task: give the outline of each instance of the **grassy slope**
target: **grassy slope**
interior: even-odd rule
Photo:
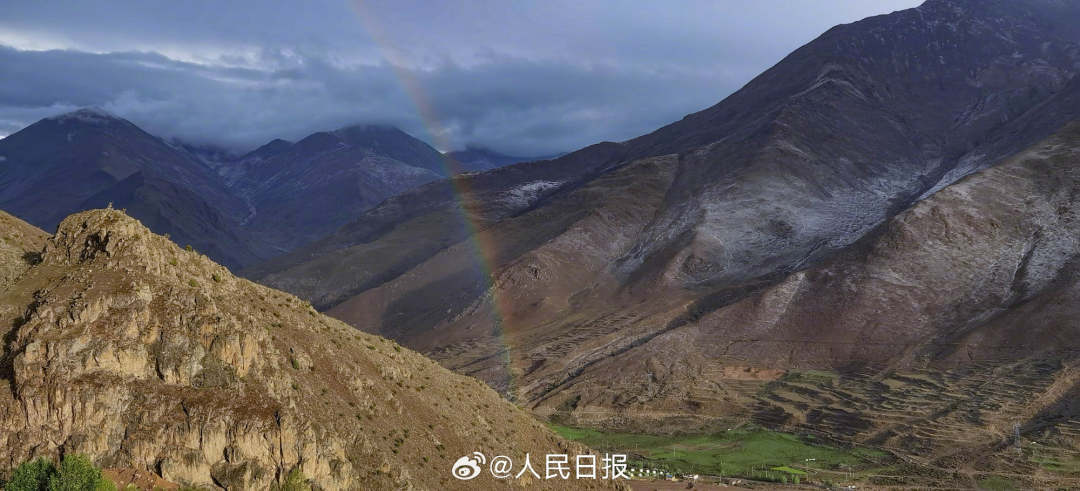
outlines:
[[[783,472],[782,466],[793,471],[820,470],[844,468],[868,469],[880,466],[888,457],[886,453],[861,448],[845,449],[822,445],[798,436],[754,427],[742,427],[711,435],[650,435],[607,432],[553,425],[553,429],[562,436],[602,451],[617,451],[639,456],[643,465],[684,473],[731,476],[751,476],[756,468],[767,468]]]

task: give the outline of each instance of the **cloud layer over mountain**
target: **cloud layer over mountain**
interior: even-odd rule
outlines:
[[[638,4],[632,9],[619,2],[544,2],[533,5],[474,1],[465,5],[421,2],[321,2],[300,10],[288,2],[186,2],[171,4],[120,2],[107,9],[81,3],[8,5],[0,25],[0,136],[11,133],[39,118],[83,106],[100,106],[159,134],[247,149],[275,137],[297,138],[313,131],[356,122],[391,123],[446,150],[476,143],[513,154],[543,154],[572,149],[601,140],[622,140],[642,133],[719,101],[788,51],[832,25],[917,4],[911,0],[876,2],[835,0],[828,3],[805,1],[750,5],[733,2],[701,2],[694,5]]]

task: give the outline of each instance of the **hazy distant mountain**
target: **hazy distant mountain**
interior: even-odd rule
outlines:
[[[74,211],[113,204],[117,207],[125,207],[159,233],[168,234],[179,244],[189,244],[234,268],[260,258],[239,228],[245,210],[242,200],[232,194],[214,172],[182,151],[126,121],[99,110],[86,109],[40,121],[0,141],[0,207],[44,229],[53,230],[61,218]]]
[[[1049,0],[1006,1],[932,0],[919,7],[832,28],[716,105],[642,137],[619,143],[602,143],[550,161],[517,165],[430,184],[386,201],[336,233],[253,271],[262,281],[297,293],[357,327],[392,337],[486,381],[540,413],[582,423],[686,430],[742,417],[885,445],[908,454],[910,441],[931,456],[983,420],[1017,419],[1042,436],[1077,431],[1075,405],[1061,399],[1075,393],[1076,350],[1054,351],[1055,344],[1080,335],[1067,306],[1038,326],[1026,326],[1020,309],[1028,299],[1067,296],[1079,248],[1072,242],[1074,130],[1067,130],[1018,162],[959,181],[1037,143],[1080,116],[1080,3]],[[894,372],[933,379],[941,390],[967,391],[995,376],[1012,377],[1013,389],[988,396],[1000,412],[925,395],[914,381],[902,382],[882,401],[880,382]],[[812,382],[771,393],[784,371],[814,369],[852,385],[839,395]],[[964,451],[989,452],[1000,442],[996,430],[970,435]],[[1016,349],[1007,349],[1027,328],[1041,333]],[[952,425],[931,434],[916,434],[923,424]],[[967,420],[951,412],[965,407]]]
[[[522,162],[527,162],[552,159],[557,155],[546,156],[528,157],[512,156],[503,154],[487,148],[475,146],[469,146],[464,150],[449,152],[446,154],[454,162],[458,164],[463,171],[480,171],[489,170],[504,166]]]
[[[63,216],[75,211],[109,205],[126,209],[158,233],[169,234],[178,244],[188,244],[233,268],[250,265],[275,256],[327,234],[388,197],[449,174],[443,156],[433,148],[395,128],[382,126],[352,126],[335,131],[315,133],[295,143],[277,139],[247,154],[239,156],[217,147],[165,141],[145,132],[129,122],[99,110],[86,109],[42,120],[0,141],[0,206],[42,228],[52,230]]]
[[[173,147],[183,151],[190,157],[199,162],[212,169],[218,170],[230,163],[238,160],[241,156],[236,151],[226,148],[210,144],[194,144],[187,142],[174,139],[168,142]]]
[[[245,226],[264,243],[282,253],[336,230],[341,225],[356,218],[363,211],[393,195],[447,175],[448,171],[443,156],[433,148],[396,128],[384,126],[358,125],[327,132],[315,133],[295,143],[276,140],[244,156],[221,171],[232,189],[249,202],[252,212],[245,220]]]

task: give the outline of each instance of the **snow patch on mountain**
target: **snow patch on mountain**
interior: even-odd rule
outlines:
[[[71,122],[93,124],[106,124],[119,119],[118,117],[100,108],[85,108],[73,112],[65,113],[45,119],[62,123],[67,123]]]
[[[439,178],[438,174],[426,169],[412,166],[398,160],[373,154],[369,154],[355,164],[356,169],[362,169],[374,179],[396,185],[405,185],[408,180],[413,180],[420,177],[432,180]]]
[[[564,182],[542,180],[529,182],[503,192],[503,196],[500,201],[508,205],[526,207],[531,205],[537,201],[540,197],[549,191],[558,188],[564,184]]]

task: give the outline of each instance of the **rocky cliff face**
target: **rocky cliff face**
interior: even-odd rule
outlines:
[[[89,455],[100,465],[151,471],[172,482],[232,489],[266,489],[296,466],[323,489],[427,489],[464,487],[449,474],[454,460],[473,451],[520,456],[577,450],[478,381],[452,373],[398,344],[354,329],[318,313],[295,297],[233,277],[226,269],[195,252],[182,250],[118,210],[94,210],[67,217],[44,246],[41,261],[22,272],[12,284],[0,284],[0,324],[4,331],[0,375],[7,382],[0,389],[0,466],[9,468],[36,455],[52,456],[73,451]],[[530,483],[552,488],[601,486],[603,482]],[[19,224],[5,218],[3,236],[28,236]],[[468,485],[495,486],[483,475]],[[29,241],[41,240],[41,232],[33,232]]]

